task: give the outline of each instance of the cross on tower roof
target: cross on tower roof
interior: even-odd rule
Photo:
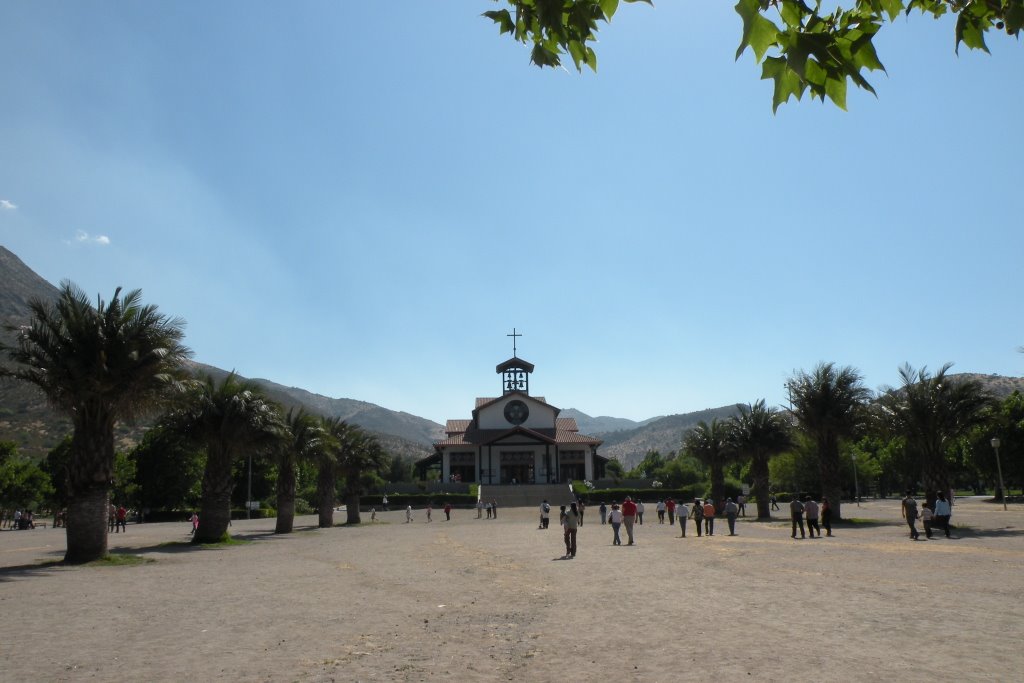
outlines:
[[[514,333],[505,335],[513,338],[513,357],[517,357],[517,351],[516,338],[524,335],[516,333],[516,329],[514,327],[512,332]]]

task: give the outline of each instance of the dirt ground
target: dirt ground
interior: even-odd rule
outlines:
[[[964,498],[955,507],[953,539],[910,541],[901,522],[898,500],[844,506],[844,513],[866,521],[836,528],[835,537],[792,541],[785,518],[767,524],[742,519],[733,538],[719,519],[714,537],[695,538],[691,521],[685,539],[649,511],[634,546],[612,546],[610,527],[597,524],[596,508],[588,509],[576,560],[564,560],[560,528],[538,530],[535,509],[501,509],[497,520],[475,519],[475,511],[455,511],[449,523],[438,510],[429,524],[422,509],[408,525],[401,510],[379,514],[376,523],[319,530],[313,517],[301,517],[296,534],[274,536],[272,519],[236,522],[231,532],[250,543],[212,548],[188,547],[188,523],[129,525],[127,533],[111,535],[111,551],[138,554],[148,561],[137,565],[69,567],[41,564],[62,558],[66,536],[62,530],[0,531],[0,681],[555,681],[676,681],[1019,680],[1023,676],[1024,506],[1002,507]]]

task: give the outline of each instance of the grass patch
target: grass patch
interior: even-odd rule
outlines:
[[[85,566],[133,566],[155,562],[154,559],[138,555],[126,554],[110,554],[86,564]]]
[[[251,544],[252,540],[233,537],[226,533],[218,541],[205,543],[200,543],[192,542],[191,545],[196,545],[205,548],[227,547],[234,546],[239,546]]]
[[[893,524],[893,520],[886,520],[867,518],[861,518],[851,517],[849,518],[844,518],[841,520],[835,520],[831,523],[835,526],[881,526]]]

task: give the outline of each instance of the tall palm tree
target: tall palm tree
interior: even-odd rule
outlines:
[[[981,383],[970,379],[948,377],[947,372],[953,365],[947,362],[933,377],[925,367],[915,371],[908,363],[899,369],[901,385],[898,389],[886,388],[878,402],[878,413],[884,426],[890,433],[903,437],[910,456],[918,460],[929,503],[933,502],[938,491],[948,492],[950,487],[947,463],[947,454],[952,444],[984,421],[985,410],[994,403]]]
[[[739,406],[740,414],[730,419],[729,425],[729,439],[738,456],[750,459],[753,482],[752,490],[757,502],[757,519],[770,519],[769,490],[769,459],[788,450],[793,446],[791,426],[786,416],[775,408],[767,408],[762,399],[746,406]]]
[[[361,522],[360,511],[360,497],[364,489],[364,478],[372,472],[380,470],[386,463],[386,456],[376,437],[368,434],[360,429],[355,428],[351,437],[339,452],[338,463],[340,472],[345,478],[346,524],[357,524]]]
[[[277,453],[277,519],[275,533],[289,533],[293,530],[296,490],[296,466],[299,461],[319,460],[319,451],[326,447],[326,434],[320,424],[318,419],[300,409],[296,411],[291,409],[285,419],[286,430],[285,437]]]
[[[226,538],[230,517],[230,505],[234,482],[232,472],[234,463],[247,454],[268,452],[278,447],[284,437],[285,429],[278,407],[260,393],[256,386],[242,381],[232,372],[218,385],[209,374],[191,396],[189,403],[171,418],[179,429],[196,442],[205,446],[207,457],[203,476],[199,527],[192,542],[203,543],[218,542]]]
[[[852,437],[862,427],[871,393],[863,384],[861,374],[851,366],[838,367],[833,363],[819,363],[810,374],[799,370],[787,383],[792,412],[800,429],[816,444],[822,493],[830,501],[835,519],[841,519],[842,478],[839,449],[841,440]]]
[[[709,469],[711,482],[712,499],[717,503],[721,502],[724,498],[725,493],[724,474],[724,466],[735,456],[728,438],[728,431],[726,422],[720,421],[716,418],[709,424],[703,420],[684,434],[682,446],[683,450],[699,460]]]
[[[114,464],[114,429],[119,421],[132,419],[155,409],[184,388],[182,364],[191,352],[182,344],[184,321],[159,314],[156,305],[142,305],[140,290],[132,290],[122,297],[118,287],[109,303],[98,298],[94,307],[82,290],[65,280],[55,301],[30,301],[31,318],[28,326],[8,329],[18,334],[14,345],[1,347],[16,365],[12,368],[0,368],[0,375],[28,382],[39,388],[51,405],[71,418],[73,430],[68,478],[69,494],[66,562],[87,562],[107,555],[107,509]]]
[[[337,478],[339,471],[339,456],[353,438],[357,429],[340,418],[322,418],[322,426],[326,434],[326,447],[317,452],[317,505],[319,517],[318,524],[321,528],[333,527],[333,514],[336,497]]]

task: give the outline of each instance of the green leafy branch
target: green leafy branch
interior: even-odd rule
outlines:
[[[916,11],[938,17],[949,12],[957,15],[955,46],[957,53],[961,44],[988,52],[984,37],[989,30],[1003,31],[1017,38],[1024,27],[1024,0],[854,0],[851,8],[836,7],[830,12],[823,12],[820,0],[812,6],[801,0],[738,0],[735,8],[743,23],[742,39],[736,53],[737,60],[749,47],[762,68],[762,79],[774,80],[773,111],[794,96],[798,101],[806,93],[823,101],[827,98],[845,111],[848,82],[875,94],[864,73],[884,69],[872,41],[885,22],[893,22],[900,14]],[[579,71],[585,65],[597,72],[597,57],[590,44],[596,42],[599,21],[609,23],[619,6],[619,0],[493,0],[509,7],[483,13],[498,25],[501,32],[524,44],[532,43],[531,62],[540,67],[561,65],[561,57],[568,53]],[[652,4],[650,0],[622,0]]]

